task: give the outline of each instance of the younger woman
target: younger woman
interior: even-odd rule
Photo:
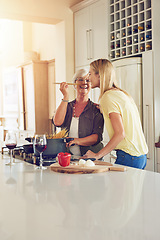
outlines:
[[[115,72],[113,66],[109,60],[105,59],[100,59],[95,61],[90,64],[89,79],[91,82],[91,87],[93,88],[100,87],[100,108],[103,114],[104,119],[105,123],[110,139],[107,145],[97,153],[93,153],[90,149],[85,155],[85,157],[90,158],[94,158],[98,159],[101,158],[115,149],[117,154],[116,164],[119,164],[133,167],[143,169],[145,168],[147,159],[146,155],[148,151],[148,148],[144,136],[142,129],[139,113],[136,105],[134,101],[130,95],[121,89],[117,87],[116,82]]]

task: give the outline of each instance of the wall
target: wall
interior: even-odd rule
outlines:
[[[0,42],[2,49],[3,50],[1,55],[2,63],[2,67],[13,66],[15,66],[21,62],[23,58],[23,26],[22,22],[18,21],[5,20],[1,20],[1,38]]]
[[[23,26],[22,22],[18,21],[5,20],[1,20],[0,22],[1,28],[0,27],[1,33],[0,44],[1,48],[0,61],[0,97],[1,95],[0,102],[0,115],[4,114],[3,113],[3,91],[2,93],[3,85],[2,80],[3,76],[3,72],[4,68],[11,66],[16,66],[22,61],[23,57]]]
[[[0,18],[6,18],[33,22],[39,23],[56,24],[64,21],[64,36],[65,46],[66,47],[61,46],[63,50],[65,48],[64,57],[65,55],[65,61],[62,61],[61,66],[57,70],[61,69],[61,71],[65,71],[65,76],[64,80],[68,81],[72,78],[74,71],[74,60],[73,27],[73,14],[69,7],[75,1],[54,0],[42,0],[39,2],[38,0],[32,1],[34,0],[26,0],[22,1],[16,0],[12,1],[8,0],[2,0],[0,3]],[[61,31],[61,24],[56,27],[60,27]]]
[[[14,64],[16,65],[23,61],[23,53],[18,60],[17,48],[16,45],[18,45],[18,51],[20,48],[24,51],[37,51],[40,53],[41,59],[56,59],[56,77],[57,81],[70,81],[74,73],[74,64],[73,23],[73,14],[69,7],[75,3],[79,2],[81,0],[73,0],[65,1],[61,0],[57,1],[56,0],[38,1],[34,1],[30,0],[21,2],[22,1],[15,0],[14,3],[8,0],[2,1],[0,3],[0,18],[19,20],[23,20],[22,29],[23,33],[20,37],[24,37],[22,46],[18,43],[14,45],[15,55]],[[70,99],[72,100],[74,97],[74,90],[70,89]],[[40,35],[43,37],[38,39],[37,35],[42,29],[43,34]],[[13,65],[12,61],[8,61],[5,65]],[[0,114],[2,114],[2,102],[0,102]],[[46,47],[42,47],[42,43],[46,43]],[[58,42],[58,48],[54,45]],[[58,105],[61,98],[59,95]],[[46,38],[47,35],[48,33],[50,38]],[[52,39],[52,43],[50,46],[49,43]],[[41,23],[41,27],[36,24]],[[12,40],[12,35],[8,39]],[[53,37],[56,35],[57,39]],[[9,45],[13,47],[13,44]],[[45,34],[44,31],[48,32]],[[55,52],[54,46],[56,50]]]
[[[57,46],[56,44],[57,40],[56,30],[56,26],[54,25],[34,23],[32,25],[32,49],[40,54],[40,59],[43,60],[50,60],[56,57],[56,54],[55,54]],[[64,43],[63,44],[64,46]]]

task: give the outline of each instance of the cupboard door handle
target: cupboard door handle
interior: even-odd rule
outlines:
[[[90,42],[89,40],[90,44],[90,59],[93,59],[93,42],[92,29],[90,29],[89,32],[89,36]]]
[[[86,35],[87,49],[87,60],[89,60],[90,59],[89,54],[90,56],[89,49],[89,30],[86,30]]]
[[[146,134],[146,141],[148,146],[148,150],[150,148],[149,143],[149,105],[146,105],[146,127],[145,125],[146,132],[145,130]],[[151,151],[148,151],[147,158],[149,159],[150,158],[149,153]]]

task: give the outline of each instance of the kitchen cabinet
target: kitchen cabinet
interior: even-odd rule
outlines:
[[[30,131],[36,133],[48,133],[49,127],[49,115],[48,92],[48,62],[46,61],[33,61],[22,65],[18,67],[18,72],[19,88],[22,90],[19,90],[19,97],[20,101],[19,110],[19,129],[21,130],[25,130]]]
[[[132,0],[134,1],[128,0],[124,1],[118,0],[110,0],[110,38],[111,42],[110,49],[110,56],[112,60],[140,54],[146,51],[152,50],[152,11],[151,0],[142,1]]]
[[[108,41],[107,32],[107,25],[108,27],[107,20],[107,5],[105,0],[101,0],[99,1],[87,1],[91,3],[85,7],[84,6],[85,1],[84,1],[80,4],[74,6],[72,9],[74,11],[75,39],[75,66],[76,68],[85,66],[87,65],[94,60],[100,58],[105,58],[108,56],[107,51],[107,45]]]
[[[48,61],[48,92],[49,100],[48,98],[49,102],[49,132],[50,134],[54,133],[55,130],[53,125],[52,122],[52,118],[56,110],[56,101],[57,103],[56,96],[56,86],[54,85],[55,81],[55,59],[51,59],[53,60]]]
[[[48,87],[49,103],[49,119],[53,119],[52,118],[56,109],[56,89],[54,84],[55,82],[55,61],[54,59],[49,61],[48,62]]]
[[[159,167],[157,165],[159,164],[158,159],[157,152],[155,147],[155,143],[159,141],[160,131],[160,93],[159,95],[160,87],[160,83],[159,79],[160,73],[160,69],[159,65],[160,59],[159,49],[160,29],[159,27],[160,23],[159,11],[160,7],[160,1],[155,0],[145,1],[147,2],[151,2],[152,25],[152,51],[149,51],[142,54],[143,64],[142,62],[143,68],[143,92],[144,96],[143,101],[143,109],[145,117],[144,120],[144,125],[145,123],[144,129],[145,135],[149,149],[149,154],[147,155],[148,161],[147,165],[150,166],[150,170],[159,171]]]
[[[156,170],[155,161],[154,162],[155,157],[155,153],[154,152],[155,148],[155,144],[154,127],[155,129],[154,122],[154,84],[153,65],[154,67],[153,60],[153,55],[152,50],[148,52],[144,53],[142,58],[143,74],[143,127],[144,133],[148,147],[147,161],[147,165],[146,169],[148,170],[152,170],[152,171]]]
[[[4,141],[4,131],[3,126],[0,126],[0,142]]]

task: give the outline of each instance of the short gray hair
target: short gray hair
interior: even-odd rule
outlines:
[[[72,82],[75,82],[77,78],[82,77],[83,77],[89,73],[89,71],[86,67],[85,69],[81,69],[77,70],[77,71],[74,75],[72,79]]]

